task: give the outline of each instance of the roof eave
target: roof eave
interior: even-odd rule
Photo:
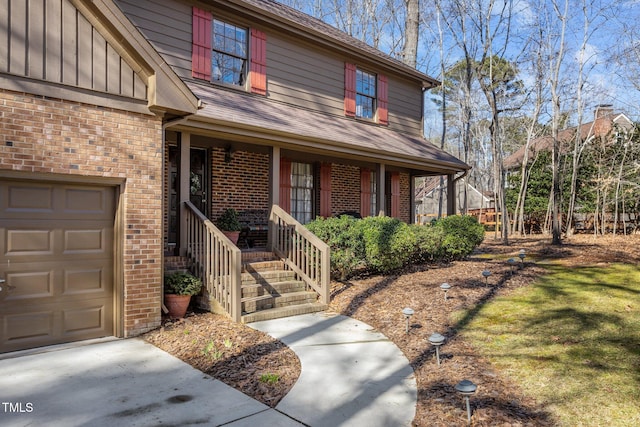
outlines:
[[[332,154],[351,159],[383,163],[387,165],[429,172],[439,172],[443,174],[453,174],[472,168],[463,162],[448,162],[394,153],[362,147],[356,147],[351,144],[335,141],[288,133],[276,130],[265,129],[243,124],[199,116],[192,116],[173,128],[178,131],[192,131],[196,129],[202,133],[210,133],[217,136],[222,135],[230,140],[245,141],[250,138],[252,142],[262,145],[275,145],[285,148],[302,149],[306,152],[320,154]]]

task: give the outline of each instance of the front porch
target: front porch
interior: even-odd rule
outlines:
[[[330,263],[329,248],[305,228],[304,224],[319,216],[327,217],[349,212],[364,216],[391,215],[408,223],[413,221],[414,203],[413,193],[415,178],[425,174],[445,174],[454,182],[454,169],[445,165],[416,166],[416,162],[382,161],[381,156],[369,156],[318,147],[313,148],[269,143],[265,138],[235,135],[185,126],[184,122],[176,122],[165,134],[165,199],[164,227],[165,265],[175,257],[203,281],[207,291],[199,299],[199,307],[227,314],[236,322],[248,322],[265,319],[267,315],[277,317],[322,310],[329,301]],[[243,229],[238,244],[231,243],[215,225],[216,219],[228,208],[234,208],[239,214]],[[268,253],[259,260],[251,260],[248,250]]]

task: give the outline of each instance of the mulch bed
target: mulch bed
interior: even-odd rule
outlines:
[[[466,424],[466,410],[463,399],[455,391],[454,387],[461,379],[469,379],[478,385],[477,393],[470,399],[473,411],[472,424],[478,426],[553,426],[557,422],[504,373],[498,371],[486,360],[478,356],[471,345],[458,335],[459,331],[484,304],[496,296],[530,284],[545,271],[537,265],[542,261],[561,262],[568,265],[589,265],[616,262],[640,264],[640,235],[622,237],[577,235],[567,240],[559,247],[552,247],[548,236],[512,239],[507,247],[489,236],[477,251],[467,260],[440,265],[414,266],[398,275],[369,277],[350,281],[333,283],[330,310],[365,322],[384,334],[402,350],[414,369],[418,388],[418,403],[414,426],[446,426]],[[164,323],[162,328],[146,334],[145,339],[199,369],[274,408],[298,379],[300,364],[294,353],[280,342],[247,326],[231,323],[227,317],[205,313],[193,313],[182,321]],[[428,338],[434,331],[444,335],[447,342],[440,348],[441,366],[436,364],[434,347],[428,343]],[[411,318],[408,332],[402,309],[406,307],[412,308],[415,313]],[[446,303],[440,286],[444,281],[452,285]],[[505,260],[514,256],[518,262],[513,274]],[[451,313],[468,309],[466,316],[453,321]],[[522,266],[517,256],[521,248],[526,250],[527,256]],[[266,381],[264,374],[275,374],[278,379],[275,383]],[[487,284],[482,274],[483,269],[492,271]]]

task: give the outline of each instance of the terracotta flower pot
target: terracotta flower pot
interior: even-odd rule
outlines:
[[[171,318],[184,318],[190,302],[191,295],[187,295],[165,294],[164,298],[165,300],[165,305],[168,309],[169,313],[168,313]]]
[[[237,245],[238,239],[239,239],[240,231],[224,231],[223,229],[222,233],[235,245]]]

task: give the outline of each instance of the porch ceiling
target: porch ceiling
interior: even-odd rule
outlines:
[[[469,169],[468,165],[422,138],[413,136],[368,123],[295,107],[288,104],[271,101],[261,96],[253,96],[245,93],[191,81],[186,81],[187,85],[204,104],[204,108],[181,124],[179,128],[215,132],[224,137],[262,144],[278,145],[284,148],[348,158],[354,158],[412,169],[417,173],[432,174],[453,174]]]

